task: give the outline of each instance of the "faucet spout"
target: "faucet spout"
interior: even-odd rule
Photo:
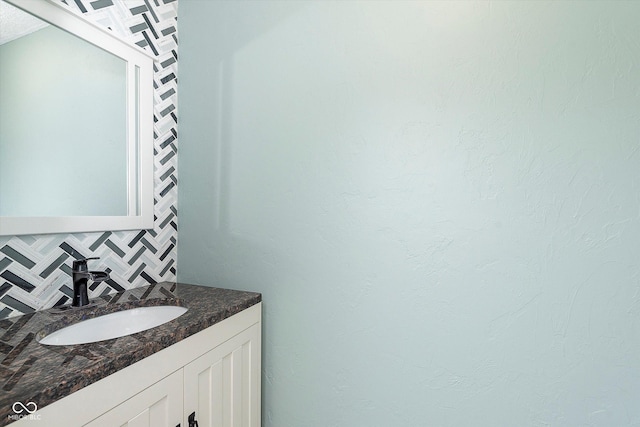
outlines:
[[[99,282],[107,280],[110,278],[109,273],[101,271],[90,271],[89,270],[87,279],[92,281],[95,282]]]
[[[87,260],[98,259],[100,258],[86,258],[75,260],[73,263],[72,273],[73,291],[73,295],[72,306],[77,307],[85,306],[89,304],[88,291],[88,280],[95,282],[101,282],[109,279],[109,273],[102,271],[89,271],[87,265]]]

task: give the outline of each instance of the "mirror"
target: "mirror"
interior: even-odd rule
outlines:
[[[1,0],[0,55],[0,193],[0,235],[39,234],[152,228],[153,224],[153,169],[152,122],[153,58],[140,49],[132,46],[59,5],[45,1],[23,2]]]

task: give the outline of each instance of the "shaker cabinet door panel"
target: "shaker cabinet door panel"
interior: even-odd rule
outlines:
[[[182,370],[179,370],[127,400],[84,426],[87,427],[174,427],[180,424],[182,416],[183,386]]]
[[[184,367],[184,402],[185,420],[194,413],[199,427],[260,427],[260,377],[261,373],[260,354],[260,325],[254,325]]]

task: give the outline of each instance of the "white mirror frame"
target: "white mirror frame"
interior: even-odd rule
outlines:
[[[3,0],[14,6],[99,47],[121,58],[126,62],[127,78],[127,156],[128,216],[80,216],[58,217],[0,217],[0,236],[34,234],[71,233],[145,229],[153,228],[153,63],[155,58],[143,50],[119,38],[110,31],[90,22],[59,4],[46,0],[31,1]],[[74,191],[70,183],[68,191]]]

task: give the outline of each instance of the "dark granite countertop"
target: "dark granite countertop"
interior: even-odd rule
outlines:
[[[200,331],[260,302],[262,294],[256,293],[176,283],[164,282],[119,293],[104,295],[92,301],[96,303],[94,307],[62,311],[50,309],[7,319],[0,320],[0,402],[0,427],[9,424],[8,415],[13,414],[12,405],[16,402],[35,402],[41,408]],[[41,331],[51,332],[77,321],[135,307],[155,305],[177,305],[187,307],[188,312],[174,320],[149,330],[118,338],[94,343],[68,346],[48,346],[40,344],[37,340]]]

